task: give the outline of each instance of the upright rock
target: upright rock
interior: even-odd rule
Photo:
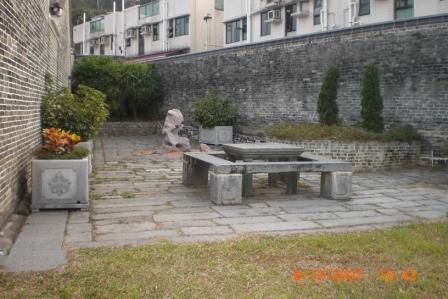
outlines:
[[[179,131],[182,129],[184,119],[182,114],[180,110],[176,109],[173,109],[168,111],[164,124],[164,126],[161,133],[165,136],[163,144],[165,149],[172,151],[173,150],[190,151],[191,149],[190,143],[188,138],[178,136]]]

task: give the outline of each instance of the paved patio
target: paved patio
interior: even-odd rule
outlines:
[[[208,198],[208,189],[185,187],[181,184],[182,164],[180,157],[165,157],[155,153],[161,141],[155,137],[125,137],[120,138],[99,138],[96,143],[95,158],[95,176],[91,181],[92,202],[90,212],[70,212],[65,239],[65,245],[72,247],[87,247],[109,245],[139,244],[154,240],[166,239],[179,242],[220,240],[248,233],[276,233],[283,234],[322,231],[335,231],[383,227],[420,219],[436,219],[445,217],[448,210],[448,174],[446,170],[419,169],[378,173],[356,173],[353,180],[353,199],[347,203],[319,198],[319,174],[305,174],[300,181],[300,195],[284,196],[282,188],[267,188],[267,175],[256,175],[255,180],[255,196],[245,199],[243,205],[233,206],[215,206]]]

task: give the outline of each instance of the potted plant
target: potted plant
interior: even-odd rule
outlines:
[[[234,121],[236,110],[228,101],[223,101],[219,100],[216,91],[211,91],[205,98],[193,101],[192,105],[193,107],[193,117],[196,122],[200,124],[199,137],[199,141],[202,143],[211,144],[215,145],[229,143],[233,143],[233,129],[232,125]]]
[[[80,140],[79,136],[63,130],[54,128],[43,129],[43,145],[41,150],[37,153],[37,158],[32,161],[32,210],[37,211],[43,209],[79,208],[83,210],[88,209],[88,196],[89,192],[88,173],[88,151],[83,148],[75,148],[75,146]]]
[[[89,174],[92,170],[93,150],[93,139],[97,134],[100,128],[107,118],[109,114],[107,105],[105,102],[105,95],[99,91],[83,85],[79,85],[76,91],[73,93],[66,88],[56,91],[51,86],[47,91],[47,95],[43,98],[42,105],[42,127],[47,128],[51,127],[60,128],[74,133],[80,136],[81,140],[77,147],[83,147],[89,151]]]

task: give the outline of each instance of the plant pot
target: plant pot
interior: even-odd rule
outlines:
[[[89,140],[85,142],[79,142],[76,146],[76,147],[80,147],[88,150],[89,152],[88,158],[89,174],[91,174],[93,169],[93,153],[94,145],[93,140]]]
[[[89,203],[88,199],[89,193],[88,168],[88,158],[74,160],[39,160],[37,159],[32,161],[32,211],[38,211],[41,209],[65,209],[78,208],[82,210],[87,210]]]
[[[233,127],[231,126],[217,126],[213,128],[206,128],[200,127],[199,134],[199,142],[202,143],[216,145],[222,144],[233,143]]]

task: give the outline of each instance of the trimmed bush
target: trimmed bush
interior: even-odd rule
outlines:
[[[109,114],[104,94],[97,90],[80,84],[75,94],[71,93],[66,87],[58,91],[52,91],[45,96],[42,101],[42,127],[47,128],[53,127],[62,129],[76,134],[80,136],[82,141],[86,141],[95,137],[100,127],[106,120]]]
[[[206,97],[202,99],[198,99],[194,100],[192,104],[193,108],[193,119],[203,127],[206,128],[212,128],[216,126],[227,126],[233,124],[236,111],[236,108],[231,105],[228,101],[222,101],[218,99],[217,91],[210,91]]]
[[[382,114],[383,110],[383,102],[380,90],[380,86],[378,70],[375,65],[369,65],[366,70],[364,76],[362,83],[362,92],[361,109],[362,127],[366,130],[374,132],[379,133],[383,132],[384,126]]]
[[[317,109],[319,117],[319,122],[323,125],[329,126],[338,124],[338,109],[336,100],[337,98],[337,94],[339,74],[337,67],[331,67],[326,71],[324,82],[321,88],[317,104]]]

